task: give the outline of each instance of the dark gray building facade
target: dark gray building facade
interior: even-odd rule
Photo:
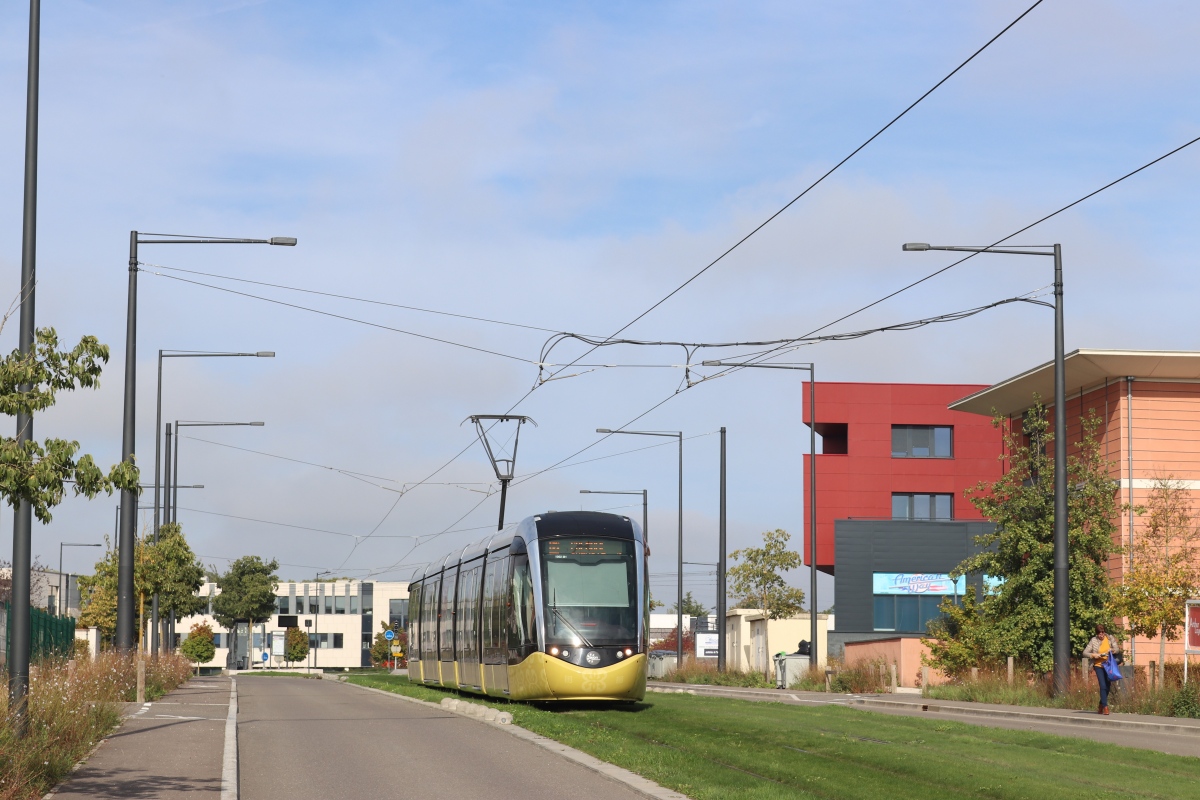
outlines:
[[[903,637],[921,638],[929,620],[937,616],[936,607],[946,595],[981,591],[980,576],[970,576],[958,582],[947,580],[945,576],[969,556],[980,552],[976,537],[994,530],[993,523],[980,521],[872,520],[843,519],[835,521],[835,567],[836,631],[829,631],[830,656],[841,657],[846,642]]]

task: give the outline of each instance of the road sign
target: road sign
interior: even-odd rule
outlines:
[[[391,652],[393,656],[397,656],[402,654],[402,647],[399,645],[393,645],[391,648]]]
[[[261,659],[264,663],[265,664],[269,659],[269,655],[265,650],[261,655]]]
[[[389,628],[384,634],[385,640],[390,641],[395,638],[395,632]]]

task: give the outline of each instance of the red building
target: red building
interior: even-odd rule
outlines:
[[[948,409],[949,404],[988,387],[965,384],[816,383],[816,429],[824,443],[817,457],[817,568],[833,575],[835,562],[835,520],[855,519],[980,521],[980,515],[964,496],[965,490],[983,481],[993,481],[1001,476],[1001,433],[986,416]],[[804,563],[810,563],[810,498],[805,477]],[[809,423],[809,408],[805,402],[803,422]],[[804,470],[807,477],[810,457],[804,454]]]

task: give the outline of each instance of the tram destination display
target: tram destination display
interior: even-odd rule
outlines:
[[[627,546],[621,541],[606,539],[587,540],[571,538],[550,540],[546,542],[546,556],[552,557],[602,556],[625,555]]]

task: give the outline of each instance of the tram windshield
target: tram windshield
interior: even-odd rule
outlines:
[[[635,546],[634,541],[589,537],[573,537],[540,540],[547,644],[567,644],[575,646],[608,646],[636,642],[638,633]]]

